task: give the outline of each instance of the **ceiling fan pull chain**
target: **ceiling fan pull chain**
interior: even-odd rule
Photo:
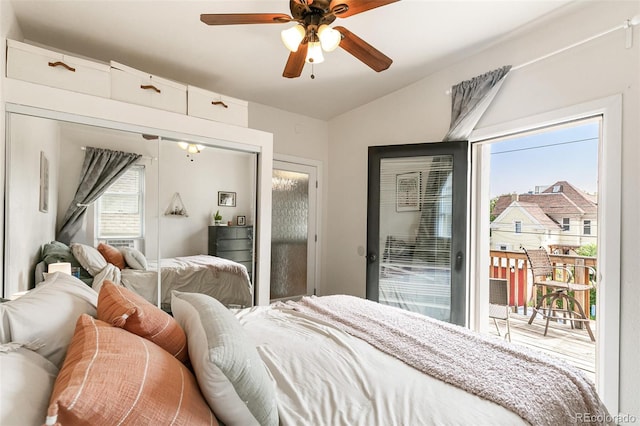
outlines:
[[[315,63],[311,62],[311,66],[312,72],[310,76],[311,79],[315,79],[314,70],[314,64]]]

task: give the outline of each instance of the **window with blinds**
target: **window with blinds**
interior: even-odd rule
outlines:
[[[133,166],[108,188],[96,203],[96,234],[98,239],[115,238],[143,238],[144,198],[144,166]]]

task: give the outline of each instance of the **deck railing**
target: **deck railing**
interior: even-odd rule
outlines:
[[[516,252],[508,251],[491,250],[490,278],[507,278],[511,294],[510,305],[518,311],[521,306],[524,314],[528,315],[528,309],[535,303],[532,297],[532,277],[529,271],[530,267],[525,254],[521,251]],[[595,284],[597,258],[573,255],[560,255],[550,254],[550,260],[555,267],[553,280],[567,281],[566,267],[572,274],[571,282],[578,284]],[[584,308],[586,314],[589,315],[591,306],[590,299],[590,292],[584,291],[574,295]]]

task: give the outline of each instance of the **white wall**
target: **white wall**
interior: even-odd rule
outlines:
[[[277,159],[279,155],[286,155],[315,161],[320,163],[319,178],[320,204],[318,247],[321,259],[319,283],[316,283],[317,295],[328,294],[326,290],[327,264],[325,253],[327,249],[326,233],[322,230],[328,229],[328,225],[326,212],[330,202],[328,198],[327,169],[329,154],[329,127],[328,122],[296,114],[259,104],[249,103],[249,127],[273,133],[274,137],[274,155]]]
[[[255,197],[256,163],[255,154],[244,153],[207,147],[199,154],[193,155],[193,162],[186,156],[186,152],[178,147],[176,143],[162,140],[161,145],[160,178],[160,249],[162,258],[207,253],[208,237],[208,226],[214,213],[219,210],[224,222],[232,221],[234,225],[238,215],[246,216],[247,224],[253,224],[255,219]],[[163,216],[176,191],[178,192],[188,213],[189,217],[171,216]],[[217,205],[218,191],[236,192],[236,207],[223,207]]]
[[[507,64],[517,65],[618,25],[640,12],[638,2],[598,2],[583,2],[564,11],[571,13],[546,23],[543,28],[519,35],[516,39],[499,44],[456,65],[443,70],[397,92],[331,120],[328,177],[330,199],[328,218],[326,261],[330,266],[326,279],[328,292],[365,296],[365,261],[358,255],[357,248],[366,244],[367,146],[441,140],[449,126],[450,100],[445,91],[454,84]],[[640,229],[637,225],[637,213],[640,208],[640,175],[637,171],[640,155],[638,140],[640,121],[640,28],[634,27],[634,48],[625,50],[625,34],[621,30],[567,52],[511,73],[478,127],[493,125],[621,93],[623,97],[622,231],[621,340],[620,411],[640,417],[640,369],[637,364],[637,349],[640,345],[639,320],[636,313],[640,294],[637,278],[640,273],[637,244],[640,239]]]
[[[6,217],[10,225],[6,231],[6,238],[12,241],[11,250],[7,252],[7,295],[26,290],[35,284],[34,272],[35,264],[39,261],[40,247],[44,244],[55,239],[56,212],[57,208],[58,171],[60,162],[59,141],[59,134],[57,125],[49,120],[13,115],[10,124],[10,136],[13,141],[9,154],[9,161],[11,172],[7,178],[8,187],[6,201],[11,213]],[[48,161],[48,212],[40,211],[40,159],[41,151]]]
[[[189,157],[173,140],[146,140],[139,134],[76,124],[62,123],[61,127],[62,157],[65,161],[60,168],[61,183],[59,193],[58,228],[75,193],[85,153],[81,148],[87,146],[134,152],[144,156],[137,162],[145,167],[145,254],[149,260],[157,259],[159,243],[161,257],[172,257],[207,253],[207,228],[211,221],[212,214],[219,210],[225,222],[235,219],[237,215],[245,215],[249,224],[255,221],[255,198],[256,162],[254,154],[239,152],[207,147],[200,153]],[[83,229],[72,241],[95,245],[93,208],[88,208]],[[165,216],[164,213],[178,191],[189,216]],[[218,191],[231,191],[237,194],[237,207],[221,207],[217,205]],[[57,127],[57,122],[29,117],[30,120],[48,121]]]
[[[14,11],[11,4],[6,1],[0,1],[0,42],[3,47],[6,46],[6,39],[23,39],[22,32],[17,23]],[[0,182],[4,187],[5,165],[5,150],[0,148]],[[6,55],[2,54],[0,60],[0,69],[4,71],[6,68]],[[5,120],[0,118],[0,135],[5,135]],[[0,99],[3,99],[4,87],[4,79],[0,79]],[[5,107],[4,102],[0,102],[0,117],[5,117]],[[0,262],[0,276],[4,277],[4,262]],[[4,209],[0,209],[0,223],[4,223]],[[4,242],[4,227],[0,227],[0,236]],[[8,297],[9,295],[4,286],[3,287],[3,296]],[[0,254],[4,254],[4,245],[0,247]]]

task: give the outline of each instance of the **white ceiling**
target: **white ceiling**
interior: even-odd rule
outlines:
[[[113,60],[147,72],[247,100],[326,120],[415,82],[526,25],[542,21],[547,14],[568,4],[570,0],[468,1],[404,0],[343,19],[338,18],[334,24],[344,26],[394,60],[389,70],[377,73],[341,49],[325,54],[325,62],[315,66],[315,80],[310,78],[311,68],[307,63],[300,78],[288,79],[281,77],[289,53],[280,41],[280,32],[293,24],[240,25],[236,26],[208,26],[199,21],[200,13],[290,13],[288,1],[154,0],[105,1],[91,0],[10,0],[25,39],[107,62]]]

